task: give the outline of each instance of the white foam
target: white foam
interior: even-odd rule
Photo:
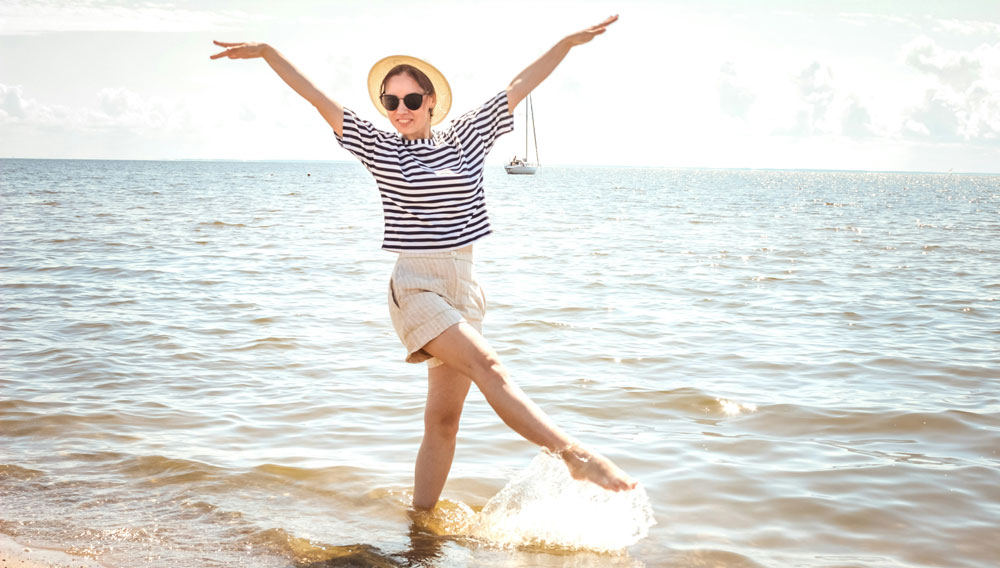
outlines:
[[[716,399],[720,404],[724,413],[728,416],[735,416],[740,414],[744,411],[750,412],[754,412],[757,410],[757,406],[751,403],[747,404],[737,402],[724,399]]]
[[[471,531],[472,536],[500,546],[551,546],[609,552],[621,550],[647,536],[649,527],[656,523],[646,492],[641,485],[630,491],[618,492],[607,491],[593,484],[572,479],[562,460],[543,451],[519,474],[488,502],[474,521]]]

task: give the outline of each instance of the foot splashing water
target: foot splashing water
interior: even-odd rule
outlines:
[[[648,528],[656,522],[646,493],[641,485],[629,491],[614,492],[605,490],[592,483],[575,480],[571,477],[564,462],[557,456],[542,452],[529,465],[490,500],[472,521],[469,535],[494,545],[505,546],[541,546],[609,552],[618,551],[636,543],[648,535]]]

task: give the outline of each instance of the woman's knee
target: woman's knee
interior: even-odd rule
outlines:
[[[425,430],[425,434],[430,435],[436,438],[451,440],[456,438],[459,430],[461,412],[436,412],[430,411],[425,413],[424,422]]]
[[[481,389],[485,386],[490,385],[502,385],[509,382],[509,374],[506,368],[500,361],[495,353],[491,353],[484,356],[477,362],[478,366],[474,380]]]

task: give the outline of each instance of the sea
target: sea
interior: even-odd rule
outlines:
[[[422,435],[427,369],[405,362],[387,312],[388,279],[396,256],[381,249],[381,203],[371,175],[355,162],[93,161],[4,159],[0,172],[0,532],[27,546],[60,549],[114,568],[297,567],[928,567],[993,568],[1000,552],[1000,175],[572,167],[542,167],[535,176],[507,176],[500,165],[487,167],[485,185],[494,233],[475,245],[477,268],[489,305],[483,332],[517,383],[561,428],[614,461],[641,483],[633,492],[612,494],[569,478],[560,464],[506,427],[474,387],[465,406],[453,469],[437,510],[420,515],[411,509],[413,466]]]

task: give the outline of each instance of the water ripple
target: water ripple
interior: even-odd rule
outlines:
[[[285,567],[295,565],[586,566],[992,566],[1000,551],[993,535],[1000,512],[1000,405],[997,350],[1000,177],[988,176],[742,171],[547,168],[532,180],[486,172],[494,235],[477,244],[477,269],[489,296],[486,334],[519,385],[566,429],[608,455],[642,481],[659,524],[621,556],[530,548],[502,550],[438,530],[448,518],[416,523],[407,513],[426,393],[425,370],[403,364],[384,303],[393,257],[377,250],[382,231],[379,200],[367,172],[356,164],[45,161],[3,160],[0,254],[0,448],[0,532],[55,544],[123,568],[152,565]],[[480,510],[529,461],[536,450],[510,433],[475,389],[466,403],[455,464],[445,492],[444,515]]]

